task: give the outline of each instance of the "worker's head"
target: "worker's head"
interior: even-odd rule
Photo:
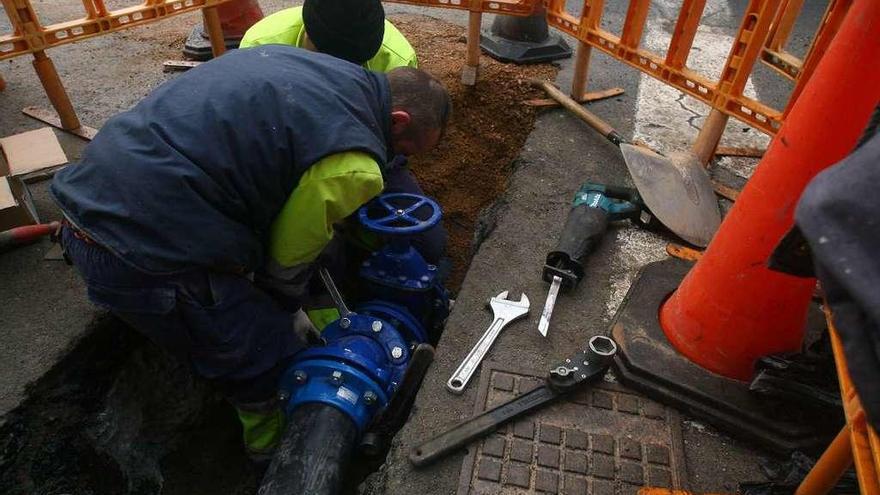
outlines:
[[[399,67],[387,73],[391,91],[392,109],[391,137],[393,150],[396,154],[413,155],[428,152],[436,146],[444,132],[452,107],[449,95],[442,83],[424,71],[407,67]]]
[[[305,0],[303,6],[303,21],[308,41],[312,44],[317,51],[360,65],[371,59],[379,50],[384,36],[385,22],[384,10],[380,0]]]

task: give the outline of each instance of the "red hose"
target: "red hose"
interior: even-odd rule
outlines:
[[[33,242],[44,236],[54,233],[60,227],[60,222],[55,221],[49,223],[24,226],[15,228],[0,232],[0,250],[6,249]]]

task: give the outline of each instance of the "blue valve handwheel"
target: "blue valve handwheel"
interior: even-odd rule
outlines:
[[[432,199],[424,196],[407,193],[392,193],[381,195],[359,209],[358,215],[360,222],[367,230],[384,235],[405,235],[421,233],[438,224],[442,215],[441,209],[438,203]]]

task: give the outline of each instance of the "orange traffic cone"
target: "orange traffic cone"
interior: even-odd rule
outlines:
[[[484,31],[480,37],[480,46],[483,51],[497,60],[518,64],[543,63],[570,57],[572,53],[570,46],[559,34],[550,31],[547,22],[547,14],[544,6],[539,3],[532,15],[525,17],[502,15],[497,15],[489,31]]]
[[[846,157],[853,149],[880,97],[880,2],[868,0],[854,3],[843,26],[758,166],[701,259],[661,310],[660,321],[666,335],[677,350],[701,366],[728,377],[743,380],[750,379],[756,358],[770,354],[800,349],[807,310],[816,280],[797,278],[769,270],[766,261],[782,237],[792,227],[794,210],[801,193],[815,175]]]
[[[234,0],[219,5],[217,9],[225,39],[233,39],[238,43],[249,28],[264,17],[262,10],[256,0]]]
[[[615,363],[621,381],[727,430],[778,451],[809,449],[823,442],[814,427],[793,416],[785,417],[749,391],[747,380],[751,378],[756,359],[767,354],[800,350],[815,279],[802,279],[768,270],[767,265],[771,252],[792,225],[795,206],[805,186],[816,174],[847,156],[854,147],[880,97],[880,3],[876,0],[854,0],[839,30],[759,165],[703,255],[692,269],[676,259],[647,265],[639,274],[616,317],[611,331],[621,348]]]
[[[227,49],[237,48],[245,32],[254,24],[263,18],[263,13],[257,0],[233,0],[219,5],[217,9],[224,38],[224,42]],[[186,40],[183,52],[186,57],[196,60],[209,60],[212,56],[212,50],[206,27],[200,25],[193,28]]]

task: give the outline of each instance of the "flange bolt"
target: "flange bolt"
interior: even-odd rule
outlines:
[[[307,381],[308,377],[307,373],[305,371],[301,370],[295,370],[294,375],[294,379],[297,384],[303,384]]]
[[[341,385],[343,382],[343,376],[341,372],[339,371],[334,371],[331,376],[331,382],[335,385]]]

